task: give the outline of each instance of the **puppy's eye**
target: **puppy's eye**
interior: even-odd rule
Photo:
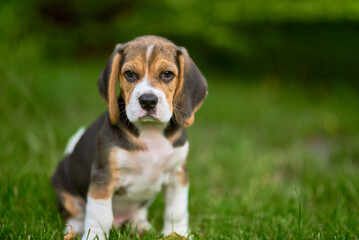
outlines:
[[[136,80],[137,78],[137,76],[135,72],[131,70],[129,70],[124,73],[124,74],[127,80],[131,82]]]
[[[164,71],[160,73],[160,77],[163,81],[167,83],[171,81],[174,77],[174,73],[170,71]]]

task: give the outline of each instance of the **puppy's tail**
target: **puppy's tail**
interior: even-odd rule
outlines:
[[[86,130],[86,128],[84,127],[82,127],[78,129],[76,133],[72,136],[71,137],[68,141],[64,152],[65,154],[66,155],[71,154],[73,151],[78,142]]]

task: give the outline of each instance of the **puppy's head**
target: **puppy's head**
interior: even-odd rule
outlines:
[[[110,120],[112,124],[116,124],[120,114],[120,110],[117,99],[116,86],[118,81],[120,88],[120,94],[124,101],[126,114],[129,120],[134,123],[151,122],[168,123],[173,115],[176,121],[182,126],[191,126],[194,120],[194,113],[201,105],[207,93],[207,82],[195,64],[189,56],[185,48],[177,46],[168,40],[160,37],[152,36],[144,36],[123,44],[116,45],[115,49],[106,66],[101,73],[98,82],[98,86],[100,93],[109,107]]]

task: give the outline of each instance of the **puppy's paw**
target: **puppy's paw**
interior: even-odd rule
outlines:
[[[67,234],[64,235],[64,240],[71,240],[75,238],[76,237],[76,233],[73,229],[71,225],[67,224],[66,223],[66,227],[64,231],[65,232],[66,230]]]
[[[143,221],[133,222],[131,225],[131,233],[143,234],[150,231],[152,229],[152,225],[146,220],[141,220]]]

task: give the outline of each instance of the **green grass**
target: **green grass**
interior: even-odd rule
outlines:
[[[356,90],[341,85],[312,87],[286,83],[285,79],[258,79],[252,83],[240,77],[207,76],[209,83],[209,95],[203,106],[196,115],[194,126],[188,129],[190,148],[188,161],[190,176],[190,227],[198,239],[359,239],[359,96]],[[64,226],[57,212],[54,192],[51,187],[49,180],[62,154],[67,140],[80,126],[88,125],[106,108],[97,92],[96,81],[102,65],[96,62],[79,63],[75,62],[50,63],[30,59],[19,64],[14,61],[0,61],[1,86],[0,91],[1,126],[0,143],[0,239],[62,239],[61,233]],[[162,225],[163,198],[159,195],[150,210],[150,219],[157,231],[146,235],[145,239],[159,238]],[[113,240],[117,234],[122,239],[133,238],[124,229],[112,234]]]

